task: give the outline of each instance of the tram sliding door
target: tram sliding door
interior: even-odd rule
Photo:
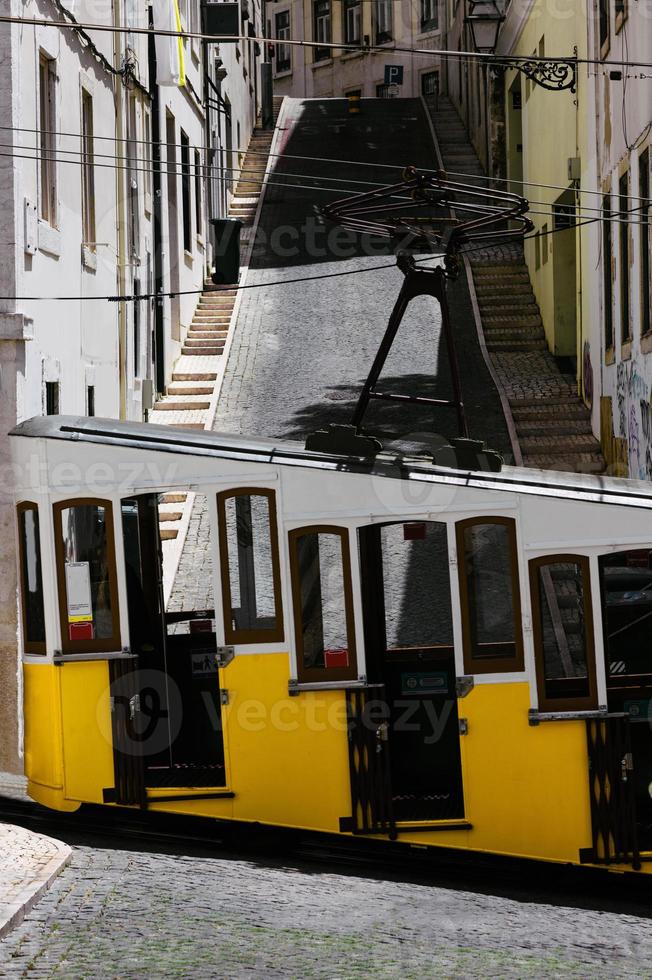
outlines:
[[[197,560],[197,546],[184,547],[176,568],[167,610],[164,594],[164,557],[160,529],[159,497],[156,493],[122,500],[122,521],[126,568],[131,648],[138,658],[137,696],[132,727],[143,757],[145,785],[152,787],[222,787],[225,783],[224,751],[215,634],[213,629],[214,611],[211,569]],[[205,536],[203,553],[210,565],[209,524],[205,498],[196,494],[191,520],[201,523],[200,533]]]
[[[602,611],[609,711],[628,714],[631,743],[631,770],[624,775],[633,779],[639,846],[641,850],[652,850],[652,549],[639,549],[604,555],[599,559]]]
[[[463,818],[464,810],[452,621],[449,567],[446,524],[436,522],[415,522],[362,528],[359,533],[362,570],[366,657],[369,681],[386,685],[393,813],[396,821],[415,822]]]

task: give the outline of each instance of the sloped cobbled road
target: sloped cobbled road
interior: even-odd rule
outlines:
[[[71,864],[25,921],[0,944],[0,976],[14,978],[96,978],[136,980],[143,978],[275,978],[339,980],[350,978],[547,978],[558,977],[623,978],[652,976],[652,929],[647,918],[559,906],[527,903],[480,893],[290,866],[224,857],[196,857],[77,847]]]

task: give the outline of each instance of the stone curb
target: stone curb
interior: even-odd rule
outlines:
[[[26,915],[37,903],[63,869],[71,862],[72,850],[68,845],[54,839],[19,828],[12,828],[12,830],[20,830],[24,835],[38,840],[41,847],[46,846],[52,853],[46,863],[39,866],[32,880],[21,885],[15,894],[10,893],[10,901],[6,904],[0,895],[0,939],[4,938],[9,932],[22,922]]]

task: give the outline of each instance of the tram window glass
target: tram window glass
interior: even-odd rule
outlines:
[[[428,647],[453,647],[453,633],[446,524],[438,522],[415,522],[404,524],[386,525],[381,528],[386,644],[388,649],[402,649]]]
[[[515,523],[511,518],[494,517],[465,520],[457,523],[457,540],[459,579],[463,629],[465,669],[470,673],[481,673],[523,670],[520,598],[516,544]]]
[[[119,650],[120,646],[112,507],[108,501],[83,500],[63,502],[55,505],[55,542],[57,555],[59,598],[63,652],[86,652]]]
[[[588,559],[582,556],[560,555],[531,560],[530,575],[539,706],[543,710],[575,710],[597,707],[589,566]]]
[[[283,628],[280,589],[280,578],[274,491],[244,489],[218,494],[218,512],[226,641],[232,643],[279,642],[283,640]]]
[[[637,549],[601,556],[599,562],[604,640],[608,674],[610,684],[632,676],[652,675],[652,549]]]
[[[323,526],[312,528],[301,528],[290,532],[290,553],[299,682],[356,679],[357,673],[348,533],[345,529]]]
[[[24,649],[26,653],[43,655],[46,651],[45,639],[45,624],[38,506],[36,504],[24,503],[18,506],[19,549]]]

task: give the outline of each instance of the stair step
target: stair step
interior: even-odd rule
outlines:
[[[212,395],[214,390],[212,386],[204,385],[197,383],[190,382],[186,384],[173,383],[168,386],[167,390],[167,394],[171,396],[178,395],[192,395],[199,396]]]
[[[553,396],[543,396],[540,398],[526,398],[510,400],[510,404],[513,410],[519,411],[526,410],[535,410],[538,412],[559,412],[559,406],[563,407],[564,414],[567,409],[573,409],[578,406],[587,411],[583,404],[578,398],[576,393],[569,390],[568,394],[561,394]]]
[[[175,372],[172,376],[172,382],[180,381],[178,382],[193,381],[215,381],[217,377],[217,374],[213,372]]]
[[[201,350],[208,347],[214,347],[224,343],[223,338],[217,338],[205,337],[187,337],[184,343],[184,346],[194,349]]]
[[[481,292],[478,295],[478,300],[481,310],[485,310],[489,313],[500,315],[505,314],[510,315],[515,311],[524,313],[526,315],[533,315],[533,313],[539,313],[539,308],[533,295],[529,296],[525,294],[511,296],[503,293],[496,296],[489,296]]]
[[[484,330],[485,338],[488,345],[500,341],[506,341],[510,340],[519,341],[529,340],[538,342],[545,341],[545,335],[541,327],[528,327],[506,326],[504,327],[492,327]]]
[[[475,283],[475,290],[479,301],[483,303],[496,302],[505,302],[511,299],[528,302],[536,302],[532,288],[530,283],[523,282],[511,283],[504,283],[491,280],[481,280]]]
[[[548,437],[552,436],[559,437],[576,435],[580,436],[593,437],[588,417],[582,418],[568,419],[558,415],[550,415],[534,419],[524,419],[515,417],[519,437]]]
[[[187,493],[177,492],[171,492],[162,495],[160,499],[160,503],[165,504],[185,503],[187,497]]]
[[[182,347],[182,354],[188,356],[205,356],[218,355],[222,354],[224,348],[223,344],[219,346],[209,347]]]
[[[180,521],[183,515],[183,511],[165,511],[159,510],[159,523],[166,523]]]
[[[487,338],[487,349],[490,353],[540,351],[547,350],[547,342],[543,339],[539,341],[533,339],[529,340],[503,340],[491,341]]]
[[[159,532],[160,539],[163,541],[168,540],[173,540],[177,538],[178,534],[178,529],[174,528],[161,528]]]
[[[496,280],[499,284],[506,285],[513,283],[530,283],[529,272],[523,268],[520,262],[515,262],[512,264],[497,264],[489,263],[481,264],[479,263],[473,264],[473,277],[481,281]]]
[[[542,328],[542,322],[540,314],[528,315],[520,315],[516,313],[510,314],[498,314],[492,311],[490,314],[483,314],[482,319],[483,327],[487,330],[493,327],[500,329],[509,327],[524,328]]]
[[[186,411],[207,410],[210,406],[210,401],[198,400],[181,401],[177,399],[175,400],[162,400],[156,403],[155,411]]]
[[[524,459],[524,465],[535,468],[556,471],[599,474],[605,471],[605,463],[603,458],[599,453],[583,454],[573,454],[567,457],[557,457],[548,455],[528,454]]]
[[[518,438],[523,454],[543,454],[553,456],[561,456],[586,453],[590,454],[599,452],[599,444],[593,436],[575,435],[558,438],[554,438],[551,434],[541,437],[532,437]]]

